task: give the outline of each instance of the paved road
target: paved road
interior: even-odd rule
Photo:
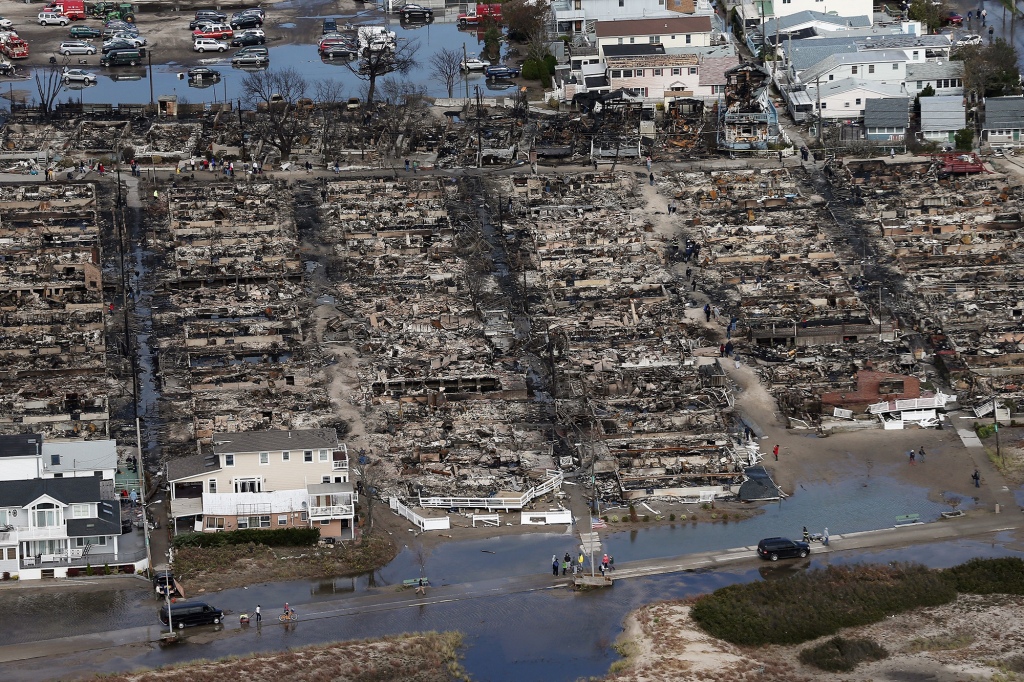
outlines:
[[[341,597],[335,600],[307,605],[293,604],[303,622],[327,619],[491,597],[504,594],[569,589],[569,579],[542,574],[465,583],[430,589],[424,598],[409,591],[395,592],[393,586],[359,596]],[[1024,514],[1015,512],[1000,514],[980,512],[957,519],[872,531],[832,536],[830,548],[815,545],[812,551],[817,554],[888,548],[945,541],[950,539],[979,536],[1024,527]],[[130,644],[153,642],[159,640],[160,628],[154,625],[0,647],[0,663],[94,651]],[[753,547],[733,548],[667,558],[623,563],[613,572],[616,580],[701,569],[730,567],[758,562]],[[216,637],[229,636],[241,626],[229,619],[222,633],[212,633]],[[276,626],[276,613],[268,613],[263,627]]]

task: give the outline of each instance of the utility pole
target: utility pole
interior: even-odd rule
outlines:
[[[154,90],[153,80],[152,63],[152,53],[151,49],[147,51],[148,65],[149,77],[150,93],[151,97],[150,102],[151,107],[155,105]]]
[[[878,327],[879,337],[879,341],[882,342],[882,286],[880,283],[879,286],[878,311],[879,323]]]
[[[1001,454],[999,435],[998,409],[995,395],[993,395],[992,403],[993,407],[993,419],[995,431],[997,454],[1000,460],[1000,465],[1004,467],[1004,463]]]
[[[820,76],[816,80],[817,115],[818,119],[817,134],[817,140],[819,145],[821,144],[823,123],[823,117],[821,113],[820,83]]]
[[[463,66],[466,67],[462,69],[463,73],[465,89],[465,96],[468,106],[469,94],[468,77],[469,73],[468,64],[468,58],[465,41],[463,44],[463,51],[464,55]]]

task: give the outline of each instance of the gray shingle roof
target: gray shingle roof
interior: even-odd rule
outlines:
[[[802,82],[807,83],[813,82],[816,78],[824,75],[841,65],[875,64],[888,62],[901,64],[906,62],[906,56],[902,51],[894,50],[873,50],[871,51],[836,53],[831,54],[799,74]],[[898,70],[893,72],[895,76]]]
[[[864,125],[868,128],[890,127],[905,128],[909,125],[909,98],[890,98],[882,99],[870,98],[865,101]]]
[[[964,78],[964,62],[960,61],[944,61],[940,62],[907,63],[907,81],[920,80],[933,80],[943,78]]]
[[[921,131],[942,131],[959,130],[965,127],[966,123],[963,102],[963,98],[958,96],[920,97],[921,111]]]
[[[767,21],[763,23],[765,35],[773,35],[777,32],[782,33],[788,30],[792,27],[814,21],[821,23],[851,28],[860,27],[869,27],[873,24],[868,16],[843,17],[807,10],[789,15]]]
[[[44,495],[51,497],[65,504],[97,502],[101,499],[100,478],[96,476],[0,481],[0,507],[23,507]]]
[[[270,451],[330,448],[338,448],[338,441],[335,429],[311,429],[307,430],[276,430],[213,434],[214,454]]]
[[[98,508],[98,517],[90,519],[69,519],[66,521],[68,537],[86,537],[106,535],[121,535],[120,503],[116,500],[100,501]]]
[[[989,129],[1019,129],[1024,128],[1024,98],[1018,97],[993,97],[985,99],[985,121],[984,128]]]
[[[14,435],[0,435],[0,457],[15,457],[34,456],[38,454],[43,442],[43,436],[40,434],[16,434]]]
[[[167,477],[168,481],[175,481],[205,473],[219,470],[219,458],[213,456],[201,455],[194,455],[192,456],[169,460],[167,463]]]

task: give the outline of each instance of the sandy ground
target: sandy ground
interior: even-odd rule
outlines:
[[[644,607],[631,615],[616,647],[626,658],[615,664],[606,680],[620,682],[656,682],[674,680],[690,682],[746,680],[789,682],[835,681],[864,682],[902,681],[959,682],[970,680],[1024,680],[1024,596],[962,596],[949,605],[897,615],[874,625],[843,630],[841,636],[873,639],[891,653],[886,660],[863,664],[850,673],[829,673],[799,663],[798,652],[830,637],[793,647],[738,647],[708,636],[689,618],[689,607],[683,602],[668,602]]]
[[[102,676],[109,682],[194,682],[198,680],[248,680],[252,682],[274,682],[282,677],[298,682],[329,680],[336,682],[380,680],[406,680],[410,682],[446,682],[464,677],[458,658],[462,637],[455,633],[415,633],[372,640],[363,640],[291,649],[287,651],[243,657],[231,657],[211,662],[202,661],[148,671]]]
[[[277,9],[273,3],[232,1],[212,3],[179,3],[180,12],[169,8],[154,11],[146,4],[136,16],[136,23],[145,39],[154,64],[173,62],[191,65],[210,54],[200,55],[192,50],[192,33],[188,26],[194,15],[195,8],[207,8],[216,6],[229,15],[238,8],[259,5],[268,11],[264,29],[268,48],[278,44],[296,43],[309,45],[311,54],[315,54],[317,40],[322,33],[322,17],[354,12],[359,6],[352,0],[340,0],[333,2],[314,0],[298,3],[288,3],[290,7]],[[64,58],[55,52],[62,40],[69,40],[68,30],[71,26],[80,25],[102,28],[102,22],[95,18],[74,22],[63,28],[56,25],[40,26],[36,17],[46,3],[39,2],[28,4],[6,0],[0,9],[0,14],[14,22],[14,28],[30,45],[29,59],[15,60],[18,65],[33,65],[46,64],[50,56],[56,56],[62,64]],[[90,41],[97,46],[97,54],[93,56],[72,56],[71,61],[76,67],[83,58],[89,66],[96,66],[99,62],[102,38]],[[279,28],[283,24],[295,24],[285,29]]]

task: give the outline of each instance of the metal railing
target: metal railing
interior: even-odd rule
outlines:
[[[350,517],[354,516],[354,505],[334,505],[332,506],[319,506],[309,507],[309,518],[337,518]]]

